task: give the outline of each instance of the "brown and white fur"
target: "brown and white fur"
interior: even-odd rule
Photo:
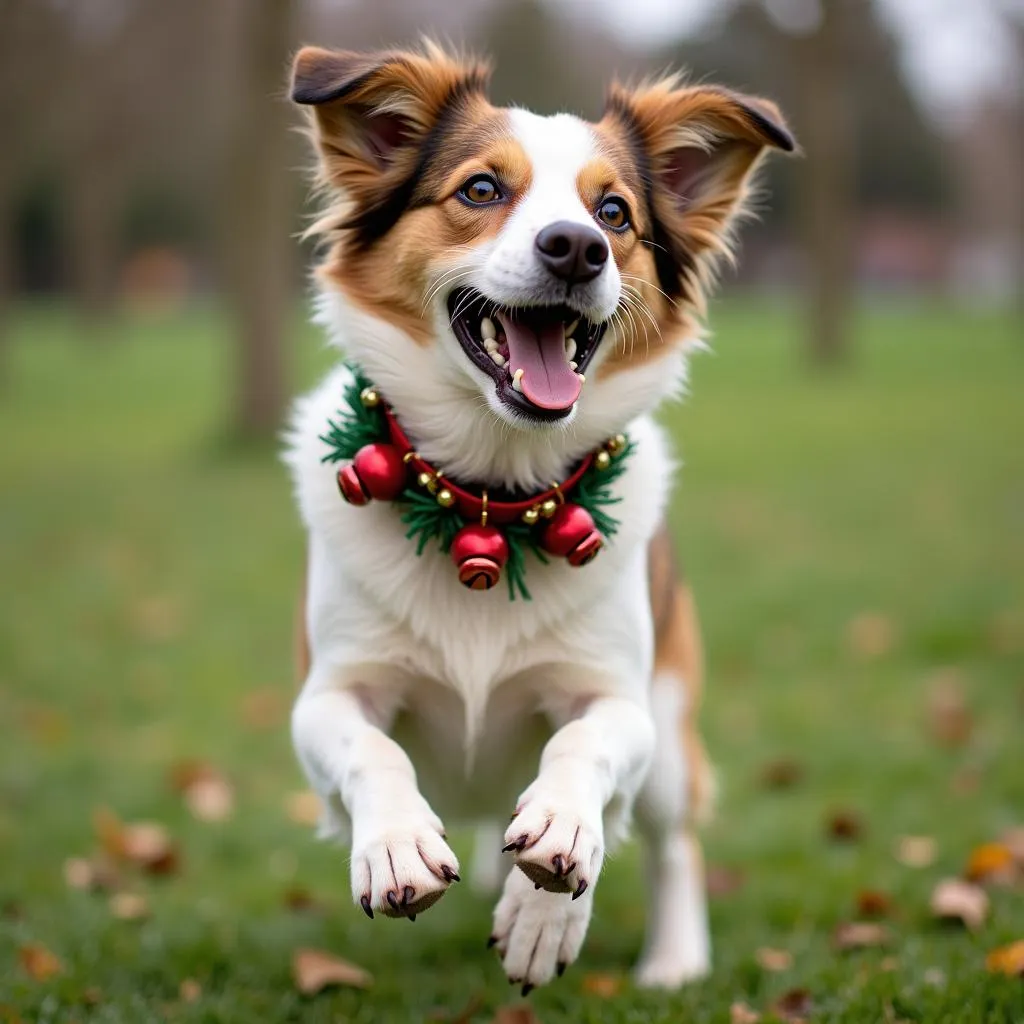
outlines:
[[[485,97],[486,68],[427,45],[422,51],[360,55],[305,48],[296,58],[292,97],[308,108],[328,207],[314,230],[327,245],[319,272],[319,323],[376,384],[422,455],[452,479],[534,493],[548,486],[607,438],[625,429],[637,447],[616,486],[619,531],[597,560],[583,568],[529,561],[530,601],[511,602],[503,586],[482,593],[461,587],[448,557],[430,548],[417,558],[394,506],[353,507],[340,500],[320,436],[338,408],[349,371],[341,366],[297,404],[287,456],[310,541],[298,654],[305,680],[293,713],[293,736],[301,763],[324,804],[322,832],[350,843],[352,898],[371,916],[413,917],[441,899],[459,872],[442,823],[473,822],[490,842],[473,874],[479,886],[502,881],[492,866],[510,844],[491,935],[508,977],[527,988],[547,982],[580,954],[605,853],[624,837],[634,811],[648,849],[649,919],[638,980],[671,987],[708,972],[710,955],[700,850],[690,828],[709,791],[709,771],[695,725],[702,659],[692,595],[675,575],[664,520],[674,462],[651,412],[685,385],[687,351],[697,344],[705,290],[749,193],[751,176],[767,148],[794,148],[777,108],[766,101],[668,78],[631,89],[614,85],[600,123],[492,107]],[[553,414],[537,412],[501,372],[483,370],[454,331],[450,296],[466,288],[507,310],[564,305],[604,334],[590,357],[579,398]],[[605,250],[597,275],[567,282],[538,257],[537,235],[553,223],[567,223]],[[459,191],[478,175],[488,175],[498,199],[477,205]],[[609,195],[625,206],[629,223],[614,231],[602,218]]]

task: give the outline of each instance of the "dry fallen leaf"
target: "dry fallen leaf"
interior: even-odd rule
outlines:
[[[322,811],[322,806],[319,796],[311,790],[292,792],[286,798],[285,807],[288,818],[298,824],[313,826],[319,823]]]
[[[706,888],[709,895],[714,897],[727,895],[740,889],[745,884],[745,876],[743,872],[735,868],[721,865],[709,865],[706,870]]]
[[[70,888],[84,890],[92,888],[94,883],[94,874],[91,862],[84,858],[69,858],[65,860],[63,869],[65,881]]]
[[[756,950],[755,957],[756,961],[762,969],[772,972],[779,972],[789,970],[793,964],[793,958],[790,951],[768,947],[762,947]]]
[[[833,947],[840,951],[878,947],[887,944],[891,938],[889,930],[886,926],[876,922],[848,922],[839,924],[834,931],[832,938]]]
[[[115,859],[129,862],[152,874],[170,874],[178,869],[180,860],[178,849],[163,826],[155,822],[124,823],[108,808],[99,808],[94,815],[94,827],[98,838],[105,852]]]
[[[108,855],[101,853],[89,858],[68,858],[64,864],[64,876],[66,884],[71,888],[83,890],[114,890],[120,885],[120,879],[116,864]]]
[[[925,868],[933,864],[937,856],[937,844],[933,837],[925,836],[903,836],[897,841],[895,855],[897,860],[905,866],[915,868]]]
[[[868,611],[858,615],[849,621],[846,628],[846,644],[850,653],[859,660],[872,660],[884,656],[893,648],[896,638],[896,631],[891,619],[880,613]]]
[[[228,781],[219,775],[198,781],[185,792],[185,802],[194,817],[201,821],[212,822],[224,821],[232,814],[234,807],[234,790]]]
[[[623,976],[615,974],[597,972],[585,974],[582,979],[582,990],[588,994],[605,999],[611,999],[617,996],[622,990],[625,984],[625,980]]]
[[[730,1009],[730,1024],[760,1024],[761,1019],[761,1015],[744,1002],[737,1001],[731,1004]]]
[[[962,746],[970,737],[973,727],[973,719],[964,694],[961,674],[952,668],[940,672],[933,678],[929,686],[927,701],[928,724],[931,735],[939,744],[949,747]]]
[[[26,973],[36,980],[45,980],[63,972],[63,966],[60,960],[51,952],[40,944],[35,943],[25,945],[19,948],[18,953],[19,962]]]
[[[1011,850],[1001,843],[987,843],[974,848],[971,852],[964,874],[967,879],[974,882],[986,882],[1009,885],[1015,881],[1017,873],[1017,865]]]
[[[1018,826],[1009,829],[1004,832],[1001,838],[1001,842],[1010,852],[1014,860],[1019,867],[1024,871],[1024,826]]]
[[[137,893],[125,892],[114,893],[109,900],[109,908],[112,916],[120,920],[130,921],[141,920],[149,916],[149,906],[145,897]]]
[[[286,694],[270,686],[247,693],[242,699],[241,714],[243,724],[251,730],[267,730],[276,728],[286,720],[290,703]]]
[[[492,1024],[542,1024],[530,1005],[525,1004],[520,1005],[499,1007],[492,1020]]]
[[[196,980],[192,978],[186,978],[180,983],[179,990],[179,997],[183,1002],[191,1004],[199,1000],[202,994],[202,989],[200,983]]]
[[[987,954],[985,962],[986,969],[991,972],[1024,977],[1024,940],[1018,940],[1008,945],[994,949]]]
[[[801,988],[795,988],[787,991],[774,1002],[771,1010],[784,1021],[794,1024],[802,1024],[813,1010],[813,1005],[809,991]]]
[[[863,890],[857,894],[856,904],[858,916],[863,917],[879,918],[890,916],[893,910],[893,905],[890,897],[885,893],[879,890]]]
[[[826,826],[827,836],[836,841],[858,841],[864,833],[864,825],[862,820],[856,813],[849,811],[839,811],[832,814],[827,821]]]
[[[764,764],[759,775],[761,785],[767,789],[777,790],[790,788],[801,782],[804,776],[804,770],[801,764],[792,758],[780,758]]]
[[[951,878],[941,881],[933,890],[930,905],[933,916],[946,920],[958,920],[971,930],[978,930],[987,918],[989,907],[989,899],[984,890],[973,884],[957,878]]]
[[[366,988],[373,984],[373,977],[364,969],[334,955],[320,950],[308,948],[300,948],[293,953],[292,965],[293,979],[297,989],[304,995],[315,995],[326,987],[336,985],[341,985],[358,988]]]

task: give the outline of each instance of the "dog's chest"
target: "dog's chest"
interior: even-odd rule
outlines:
[[[469,713],[462,694],[449,686],[424,678],[409,687],[390,732],[413,761],[422,792],[443,817],[467,821],[494,814],[509,815],[517,797],[535,771],[538,757],[552,730],[550,721],[538,713],[537,694],[519,678],[498,686],[489,696],[478,718]]]

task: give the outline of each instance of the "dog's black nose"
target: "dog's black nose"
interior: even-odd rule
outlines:
[[[596,229],[570,221],[558,221],[542,229],[537,235],[535,241],[540,260],[549,271],[570,286],[591,281],[600,273],[608,259],[609,252],[607,242]]]

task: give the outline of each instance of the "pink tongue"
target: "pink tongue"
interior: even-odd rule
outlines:
[[[569,408],[578,398],[582,387],[582,383],[566,357],[563,327],[560,319],[549,322],[517,322],[500,312],[496,315],[504,328],[509,350],[507,366],[510,376],[520,367],[524,372],[520,382],[523,394],[534,405],[547,410],[563,410]]]

